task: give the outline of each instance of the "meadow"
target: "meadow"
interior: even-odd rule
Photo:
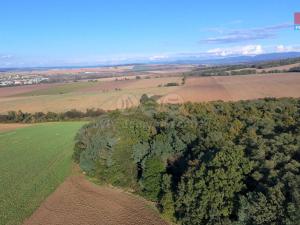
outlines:
[[[24,219],[28,217],[38,208],[42,201],[58,187],[71,172],[73,141],[75,135],[77,131],[85,122],[65,122],[63,123],[45,123],[17,129],[6,132],[0,132],[0,169],[1,173],[0,184],[0,225],[14,225],[21,224]]]

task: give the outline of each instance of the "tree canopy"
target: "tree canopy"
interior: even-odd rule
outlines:
[[[174,222],[181,224],[221,224],[244,225],[266,224],[275,225],[279,224],[295,225],[299,224],[300,218],[300,100],[294,99],[264,99],[251,101],[199,103],[187,103],[183,105],[168,105],[162,106],[155,104],[151,98],[143,96],[139,107],[122,112],[116,111],[110,112],[102,116],[96,121],[84,126],[77,135],[73,157],[87,174],[105,182],[118,186],[129,188],[149,199],[156,202],[159,209],[163,215]]]

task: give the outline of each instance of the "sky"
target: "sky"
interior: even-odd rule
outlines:
[[[208,0],[153,0],[149,1],[133,0],[34,0],[0,0],[0,67],[52,66],[67,65],[89,65],[105,63],[118,63],[145,60],[160,60],[184,57],[221,57],[237,55],[251,55],[275,52],[300,51],[300,31],[294,31],[294,12],[300,12],[299,0],[260,0],[238,1],[230,0],[224,1]]]

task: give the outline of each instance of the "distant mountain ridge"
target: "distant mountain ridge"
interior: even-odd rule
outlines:
[[[87,66],[86,65],[78,66],[61,66],[39,67],[9,68],[0,68],[0,72],[17,71],[39,70],[46,69],[60,69],[83,68],[88,68],[114,66],[136,65],[151,64],[208,64],[213,65],[236,64],[247,64],[268,61],[279,60],[291,58],[295,58],[300,57],[300,52],[284,52],[282,53],[269,53],[256,55],[252,55],[244,56],[246,55],[234,56],[227,56],[223,57],[219,56],[213,56],[209,58],[208,57],[190,56],[184,56],[180,57],[180,56],[161,59],[153,60],[149,60],[145,59],[139,60],[124,61],[123,63],[113,64],[96,64],[92,66],[91,65]]]
[[[283,59],[294,58],[300,57],[300,52],[286,52],[284,53],[270,53],[257,55],[247,56],[236,56],[218,57],[207,59],[200,59],[195,57],[191,57],[184,59],[180,59],[172,61],[171,60],[172,63],[185,64],[211,64],[215,65],[230,64],[235,64],[254,63],[266,61],[281,60]]]

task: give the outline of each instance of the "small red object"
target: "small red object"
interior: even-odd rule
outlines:
[[[300,12],[296,12],[298,13],[295,13],[294,18],[294,24],[296,25],[300,25]]]

